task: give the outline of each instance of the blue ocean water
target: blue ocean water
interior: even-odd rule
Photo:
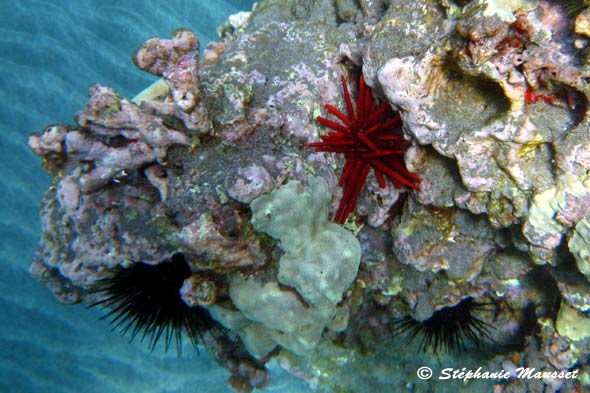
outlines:
[[[215,28],[232,13],[251,8],[253,0],[208,0],[0,0],[0,156],[5,162],[0,167],[0,328],[0,392],[110,392],[142,393],[155,392],[217,392],[230,391],[226,386],[227,372],[216,364],[207,353],[185,349],[182,357],[177,359],[175,351],[150,353],[141,343],[129,343],[109,328],[107,322],[99,320],[100,310],[89,310],[82,306],[63,306],[48,291],[28,275],[28,267],[40,237],[39,202],[51,179],[41,168],[39,158],[32,154],[26,144],[27,135],[52,123],[71,122],[74,114],[86,102],[88,89],[95,81],[112,87],[125,96],[132,97],[156,79],[135,69],[131,60],[132,52],[150,36],[167,37],[178,27],[188,27],[197,32],[203,46],[216,38]],[[274,366],[269,392],[307,392],[306,386]]]

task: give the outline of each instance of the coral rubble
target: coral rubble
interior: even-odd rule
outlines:
[[[233,16],[220,30],[221,41],[207,45],[200,60],[199,39],[185,28],[173,33],[172,39],[149,39],[133,56],[137,67],[163,78],[131,101],[104,86],[93,86],[87,106],[75,117],[76,125],[53,125],[29,138],[29,145],[55,177],[41,204],[43,238],[30,271],[64,303],[98,301],[93,290],[109,273],[138,261],[155,265],[181,251],[192,270],[179,292],[186,305],[204,307],[238,339],[232,344],[210,340],[217,359],[233,373],[229,385],[242,392],[266,385],[269,374],[264,365],[271,357],[319,391],[435,390],[438,380],[419,380],[414,373],[421,366],[478,367],[509,372],[509,379],[453,381],[446,385],[453,390],[536,391],[582,391],[590,386],[590,179],[590,118],[587,113],[590,90],[588,9],[570,10],[561,3],[546,1],[328,1],[262,0],[250,12]],[[421,179],[420,189],[397,189],[371,172],[355,199],[356,209],[341,224],[329,222],[343,196],[338,183],[347,158],[335,151],[313,151],[326,132],[315,120],[328,102],[341,109],[351,100],[340,91],[342,75],[350,87],[350,96],[385,102],[401,116],[405,152],[398,163]],[[468,342],[461,357],[451,351],[433,354],[394,336],[395,320],[427,321],[439,310],[460,304],[467,299],[490,306],[472,309],[472,318],[489,328],[481,351]],[[578,378],[517,378],[519,366],[550,372],[575,372]],[[365,80],[370,89],[357,85],[357,80]]]

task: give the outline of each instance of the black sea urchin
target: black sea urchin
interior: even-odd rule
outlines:
[[[190,307],[183,301],[179,292],[185,279],[191,275],[190,267],[182,254],[175,254],[172,258],[155,265],[139,262],[127,268],[118,267],[110,276],[99,281],[92,293],[104,294],[105,298],[90,305],[92,306],[101,305],[110,309],[109,313],[101,318],[110,318],[114,329],[121,329],[122,336],[130,332],[130,342],[141,332],[141,341],[149,337],[149,348],[152,352],[162,335],[165,340],[165,350],[167,351],[174,337],[176,343],[177,353],[181,353],[182,330],[186,333],[196,348],[204,333],[220,327],[211,317],[207,309],[198,306]]]
[[[411,341],[417,336],[421,335],[420,349],[425,352],[429,347],[435,355],[441,347],[448,353],[452,351],[464,352],[465,348],[465,339],[470,339],[478,348],[483,339],[490,339],[489,335],[491,326],[474,315],[474,312],[489,304],[476,302],[472,297],[467,297],[454,306],[442,308],[434,312],[430,318],[424,321],[418,321],[410,316],[406,316],[394,322],[394,337],[403,334]]]

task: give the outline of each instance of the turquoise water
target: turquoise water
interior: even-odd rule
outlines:
[[[71,122],[73,114],[83,106],[88,89],[95,81],[112,87],[125,96],[132,97],[155,79],[135,69],[130,56],[141,42],[152,36],[167,37],[178,27],[189,27],[198,33],[202,46],[216,38],[215,28],[233,12],[251,9],[252,1],[156,0],[0,0],[0,154],[4,161],[0,175],[0,235],[0,392],[142,392],[217,392],[230,391],[226,386],[227,372],[215,364],[207,353],[184,349],[182,358],[177,358],[174,351],[166,354],[157,350],[150,354],[142,343],[130,343],[109,329],[107,322],[98,320],[101,310],[89,310],[82,306],[64,306],[58,303],[48,290],[29,277],[28,268],[40,236],[39,202],[51,179],[41,168],[39,159],[30,152],[26,144],[27,135],[52,123]],[[268,392],[308,392],[304,384],[277,369],[275,364]]]

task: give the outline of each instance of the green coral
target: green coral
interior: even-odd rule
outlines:
[[[361,249],[357,238],[339,225],[328,221],[328,205],[332,197],[325,180],[309,176],[307,188],[298,181],[291,181],[281,188],[252,201],[252,225],[257,231],[266,233],[279,241],[284,253],[280,259],[277,276],[262,280],[256,277],[231,276],[229,282],[231,299],[242,315],[217,307],[212,308],[213,315],[228,327],[235,330],[241,335],[252,354],[261,357],[278,344],[300,355],[308,354],[318,343],[325,328],[336,318],[347,314],[340,303],[344,292],[348,289],[356,277],[360,263]],[[341,330],[347,323],[339,320],[337,324]]]

